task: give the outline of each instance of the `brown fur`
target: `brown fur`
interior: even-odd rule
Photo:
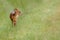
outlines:
[[[12,23],[15,27],[17,21],[17,17],[18,19],[17,14],[19,16],[21,12],[17,9],[15,7],[14,12],[15,13],[11,12],[13,13],[10,13],[10,18],[12,22]]]

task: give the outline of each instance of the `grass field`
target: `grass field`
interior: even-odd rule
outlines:
[[[0,40],[60,40],[60,0],[0,0]],[[16,27],[12,27],[11,21],[9,17],[10,12],[15,8],[19,8],[17,9],[21,10],[22,14],[18,19]]]

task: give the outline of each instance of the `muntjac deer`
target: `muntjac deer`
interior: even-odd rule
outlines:
[[[21,11],[19,11],[16,7],[10,14],[10,18],[12,22],[13,26],[15,26],[18,18],[21,13]]]

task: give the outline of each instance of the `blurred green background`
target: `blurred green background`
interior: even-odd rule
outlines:
[[[0,40],[60,40],[60,0],[0,0]],[[12,27],[11,21],[9,17],[10,13],[14,8],[19,8],[17,9],[21,10],[22,14],[23,15],[19,16],[16,27]]]

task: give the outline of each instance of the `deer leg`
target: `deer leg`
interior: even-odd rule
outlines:
[[[16,24],[16,22],[14,22],[14,27]]]
[[[16,19],[13,20],[13,25],[16,26]]]

